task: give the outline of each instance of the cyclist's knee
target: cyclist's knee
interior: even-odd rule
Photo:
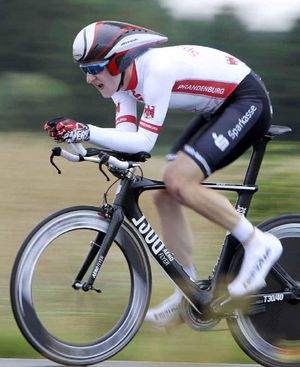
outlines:
[[[197,196],[201,195],[205,195],[204,190],[201,190],[201,186],[202,178],[201,173],[194,175],[185,175],[180,172],[170,170],[166,171],[163,178],[167,189],[170,195],[177,200],[180,204],[186,205],[186,195],[190,196],[191,191],[197,192]]]
[[[169,192],[166,190],[155,190],[152,195],[154,204],[158,207],[161,207],[168,204],[169,202],[174,200],[171,196]]]
[[[188,183],[186,177],[182,175],[178,172],[175,170],[167,170],[164,174],[163,179],[165,183],[168,193],[174,198],[181,203],[183,203],[183,192],[186,187],[187,187]]]
[[[197,186],[204,180],[205,176],[199,166],[188,156],[184,152],[180,152],[176,160],[169,163],[166,167],[163,176],[163,180],[169,193],[180,203],[185,205],[185,198],[188,193],[192,187]]]

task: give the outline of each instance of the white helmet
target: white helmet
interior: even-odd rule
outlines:
[[[113,21],[100,21],[89,25],[82,29],[75,38],[73,45],[73,57],[75,61],[82,63],[109,60],[107,67],[112,75],[116,75],[122,73],[132,62],[136,57],[145,51],[150,47],[162,43],[167,42],[168,38],[163,35],[148,29],[141,27],[125,23]]]

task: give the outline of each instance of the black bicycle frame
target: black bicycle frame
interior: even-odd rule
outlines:
[[[91,287],[93,282],[96,277],[105,256],[116,234],[123,222],[124,218],[127,218],[143,238],[153,257],[159,264],[170,278],[181,291],[193,306],[201,312],[204,312],[205,306],[212,301],[215,288],[219,278],[227,272],[234,252],[239,244],[231,235],[227,235],[215,271],[210,291],[203,291],[189,276],[184,270],[182,266],[170,252],[151,226],[139,207],[139,197],[144,191],[166,189],[163,182],[137,176],[133,177],[126,177],[121,180],[119,189],[113,204],[114,209],[108,231],[100,248],[95,267],[87,283]],[[238,198],[235,206],[237,211],[247,216],[247,214],[253,194],[257,191],[256,180],[264,155],[266,146],[270,138],[266,136],[254,146],[252,155],[248,166],[243,184],[205,183],[201,183],[206,187],[216,190],[237,192]]]
[[[133,184],[127,192],[124,203],[125,215],[135,227],[143,237],[151,253],[156,260],[175,284],[179,287],[191,304],[201,312],[204,311],[204,307],[211,302],[215,288],[219,278],[227,272],[234,252],[239,244],[231,235],[227,235],[215,270],[215,275],[212,282],[210,291],[201,291],[199,287],[186,273],[166,247],[152,228],[136,203],[141,193],[148,190],[165,189],[165,185],[161,182],[147,179],[140,179]],[[235,207],[237,211],[246,216],[251,202],[252,197],[258,188],[255,184],[260,167],[264,156],[266,145],[270,139],[266,137],[258,142],[254,147],[253,152],[247,170],[243,184],[209,183],[201,183],[206,187],[216,190],[237,192],[238,198]]]
[[[143,192],[151,190],[161,190],[166,188],[163,182],[133,175],[132,171],[128,171],[126,175],[122,178],[113,204],[113,208],[110,225],[106,234],[99,233],[93,244],[91,251],[79,272],[73,285],[75,289],[81,288],[85,291],[93,289],[93,284],[96,278],[107,253],[113,241],[125,218],[131,223],[143,238],[145,243],[153,257],[169,277],[182,292],[191,304],[200,312],[205,312],[205,311],[214,298],[216,287],[221,279],[228,273],[229,267],[234,254],[239,243],[234,237],[229,234],[226,237],[217,263],[214,270],[214,275],[211,280],[211,285],[209,290],[202,290],[197,283],[190,278],[183,268],[156,233],[142,212],[139,206],[139,197]],[[243,184],[211,183],[201,183],[205,187],[216,190],[233,192],[237,193],[237,200],[235,206],[237,211],[246,216],[253,196],[258,189],[256,185],[256,181],[266,149],[267,143],[271,140],[272,136],[266,135],[254,145],[252,155],[245,175]],[[91,274],[87,282],[82,285],[80,282],[97,254],[97,258]]]

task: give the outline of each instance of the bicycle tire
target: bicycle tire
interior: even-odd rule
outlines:
[[[244,314],[239,310],[235,310],[235,314],[236,318],[230,318],[227,320],[231,333],[238,344],[246,354],[261,365],[269,367],[299,367],[300,363],[300,329],[298,324],[298,320],[300,313],[300,301],[280,301],[276,296],[280,297],[280,292],[284,292],[284,287],[276,277],[274,271],[271,270],[266,280],[267,286],[257,293],[260,294],[269,293],[273,295],[270,303],[264,303],[265,308],[263,313],[252,314]],[[300,255],[300,215],[296,214],[294,215],[287,215],[271,219],[259,225],[260,230],[267,231],[273,234],[281,240],[284,250],[282,255],[278,262],[295,280],[300,281],[300,269],[298,260]],[[239,268],[242,257],[242,250],[238,251],[233,259],[230,272],[236,274]]]
[[[55,213],[36,226],[24,242],[18,253],[13,267],[10,286],[12,310],[17,323],[26,340],[40,353],[47,358],[64,365],[88,365],[98,363],[113,356],[126,346],[140,328],[149,305],[151,289],[151,270],[147,254],[139,238],[130,226],[124,221],[98,275],[95,285],[98,281],[104,288],[102,293],[78,291],[72,288],[72,283],[86,256],[88,249],[84,248],[84,257],[81,257],[82,239],[93,237],[100,232],[106,233],[110,222],[101,215],[99,208],[87,206],[79,206],[65,209]],[[121,313],[117,318],[116,310]],[[76,260],[76,266],[70,261]],[[117,276],[117,281],[112,280]]]

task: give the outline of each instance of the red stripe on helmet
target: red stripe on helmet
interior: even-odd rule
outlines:
[[[127,51],[123,51],[123,52],[117,54],[112,57],[114,58],[112,58],[107,66],[107,67],[111,74],[115,76],[115,75],[119,74],[119,70],[117,62],[117,59],[122,56],[126,53],[127,53]]]
[[[103,49],[96,57],[96,59],[100,58],[108,49],[110,49],[115,42],[124,32],[124,31],[134,29],[140,29],[145,30],[145,28],[138,27],[130,25],[129,25],[122,28],[120,28],[120,30],[116,35]],[[125,53],[128,51],[124,52]]]
[[[111,49],[111,47],[114,43],[124,32],[124,30],[130,29],[134,29],[136,27],[129,26],[125,26],[127,27],[120,28],[119,32],[116,35],[103,49],[96,57],[96,59],[100,58],[110,47]]]
[[[120,36],[121,34],[122,36],[123,31],[122,31],[123,29],[120,30],[120,31],[103,49],[96,57],[96,59],[100,58],[107,50],[111,48],[111,47],[114,43]]]
[[[90,55],[91,51],[92,52],[94,44],[95,44],[99,31],[101,27],[105,23],[101,22],[97,22],[95,27],[94,38],[91,46],[89,51],[88,52],[87,57],[86,55],[85,59],[88,59]]]

